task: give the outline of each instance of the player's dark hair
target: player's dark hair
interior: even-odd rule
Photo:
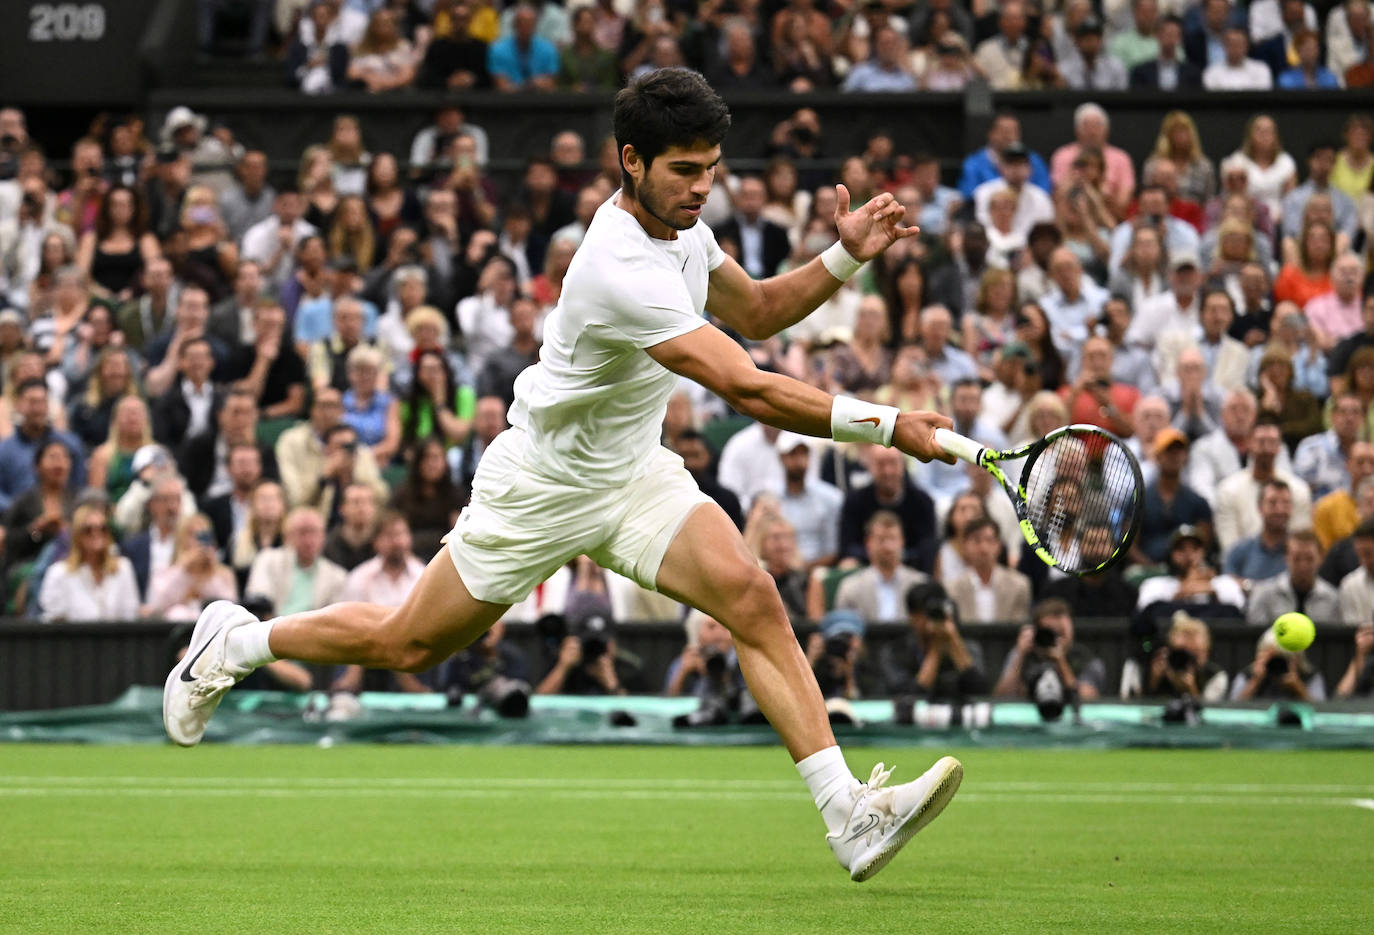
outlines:
[[[727,106],[700,74],[685,68],[674,67],[656,70],[632,82],[615,96],[613,126],[618,150],[631,145],[643,161],[647,170],[654,159],[673,146],[716,145],[722,142],[729,130],[731,121]],[[633,192],[633,181],[621,162],[622,185],[627,192]]]

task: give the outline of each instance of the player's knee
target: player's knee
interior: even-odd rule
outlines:
[[[732,611],[731,629],[738,635],[748,638],[776,628],[788,629],[786,613],[771,575],[760,567],[743,568],[728,584],[728,595]]]

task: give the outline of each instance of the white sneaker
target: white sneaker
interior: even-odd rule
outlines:
[[[850,872],[851,881],[864,882],[884,867],[908,840],[937,817],[953,797],[962,780],[963,767],[954,757],[945,756],[938,761],[918,779],[898,786],[883,787],[892,771],[877,763],[867,784],[859,786],[851,815],[841,830],[826,837],[836,857]]]
[[[212,715],[225,693],[239,681],[251,672],[251,668],[230,666],[225,657],[227,634],[236,627],[258,621],[251,613],[230,601],[215,601],[206,606],[198,618],[185,656],[171,671],[165,683],[163,708],[164,726],[170,738],[179,745],[191,747],[200,741]]]

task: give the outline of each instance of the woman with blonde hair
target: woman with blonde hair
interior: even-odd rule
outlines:
[[[359,274],[366,274],[372,267],[377,257],[377,237],[364,199],[357,195],[347,195],[340,200],[327,236],[328,253],[331,259],[353,259]]]
[[[149,584],[148,601],[143,610],[143,616],[170,621],[195,621],[206,604],[214,600],[238,601],[239,591],[233,570],[219,560],[211,521],[203,514],[197,513],[181,519],[176,529],[171,563],[153,572]]]
[[[137,618],[139,601],[137,581],[130,561],[119,554],[114,544],[108,515],[103,507],[84,503],[73,511],[71,547],[66,559],[49,566],[41,581],[40,598],[44,621],[128,621]]]
[[[359,443],[370,447],[377,464],[382,467],[388,465],[399,449],[401,437],[399,402],[391,392],[377,388],[384,359],[381,352],[367,345],[359,345],[350,352],[347,359],[347,372],[350,388],[343,396],[344,413],[342,421],[356,431]]]
[[[372,154],[365,149],[360,122],[357,117],[349,114],[338,114],[334,119],[330,138],[325,146],[330,158],[330,169],[333,187],[339,196],[350,195],[363,195],[366,188],[367,172],[372,160]]]
[[[1233,155],[1237,163],[1245,168],[1248,179],[1248,193],[1265,205],[1271,217],[1277,222],[1281,217],[1281,198],[1297,184],[1297,166],[1292,157],[1285,151],[1274,119],[1266,114],[1257,114],[1247,124],[1241,147]]]
[[[100,445],[109,437],[115,408],[120,399],[139,393],[129,352],[123,346],[107,345],[98,354],[82,395],[71,403],[69,410],[69,428],[89,449]]]
[[[353,49],[347,73],[347,78],[373,94],[407,87],[413,83],[421,56],[406,38],[402,35],[393,10],[383,7],[373,14],[360,41]]]
[[[1015,439],[1012,446],[1018,446],[1043,438],[1055,429],[1069,424],[1069,412],[1067,406],[1056,392],[1049,390],[1040,390],[1033,395],[1012,427],[1009,437]]]
[[[258,483],[251,496],[247,521],[235,532],[228,549],[230,561],[240,588],[245,584],[253,561],[262,550],[281,546],[283,541],[284,521],[286,510],[285,496],[282,486],[270,480]]]
[[[981,278],[972,313],[963,315],[962,340],[964,350],[978,362],[981,368],[988,371],[998,349],[1014,338],[1017,311],[1015,275],[1008,270],[991,268],[986,270]]]
[[[334,171],[333,160],[329,147],[323,144],[313,144],[305,148],[300,160],[297,178],[297,186],[300,193],[308,201],[304,219],[321,231],[329,229],[339,201],[339,196],[334,186],[333,175]]]
[[[138,395],[124,395],[114,403],[107,440],[94,449],[89,459],[87,483],[88,487],[105,491],[112,502],[117,502],[124,496],[134,479],[132,465],[136,453],[142,446],[154,444],[147,403]]]
[[[1166,161],[1172,163],[1177,173],[1178,193],[1181,198],[1188,199],[1203,205],[1216,193],[1217,181],[1214,167],[1203,151],[1196,125],[1190,115],[1180,109],[1165,114],[1151,155],[1144,164],[1142,175],[1147,178],[1151,176],[1154,163]]]
[[[202,286],[208,292],[211,304],[230,294],[238,263],[238,248],[228,233],[220,211],[218,197],[210,187],[203,185],[192,185],[185,193],[182,200],[179,236],[183,238],[184,257],[180,265],[181,278]]]

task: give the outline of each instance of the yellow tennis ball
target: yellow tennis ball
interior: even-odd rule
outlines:
[[[1307,615],[1297,612],[1289,612],[1278,617],[1273,624],[1273,632],[1278,645],[1286,651],[1299,652],[1306,649],[1315,639],[1315,630],[1313,622]]]

